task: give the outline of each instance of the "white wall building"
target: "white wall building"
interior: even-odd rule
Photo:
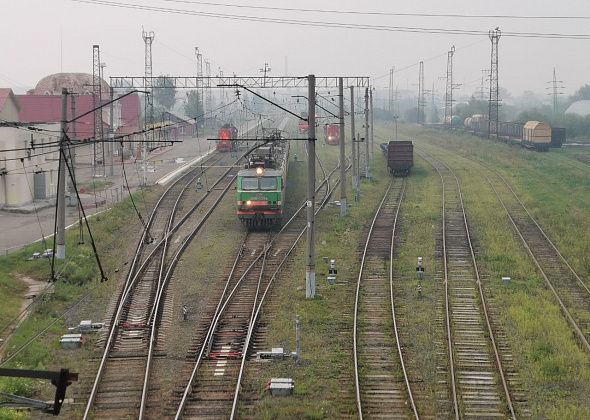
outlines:
[[[0,208],[11,208],[18,207],[32,203],[36,199],[47,199],[55,197],[57,186],[58,150],[56,146],[59,139],[59,124],[45,125],[38,127],[52,132],[30,130],[25,127],[10,127],[10,123],[19,123],[19,105],[11,89],[0,88]],[[34,144],[34,150],[30,146]]]

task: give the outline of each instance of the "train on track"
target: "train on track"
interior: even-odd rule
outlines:
[[[300,134],[304,134],[308,132],[309,128],[309,125],[307,120],[308,118],[308,114],[307,112],[303,112],[300,114],[301,118],[298,122],[298,130]]]
[[[216,147],[217,151],[224,152],[228,152],[237,151],[237,146],[238,130],[233,124],[227,123],[220,127],[218,133],[218,137]]]
[[[324,127],[324,133],[325,143],[328,145],[340,145],[340,126],[337,124],[325,124]]]
[[[566,132],[564,128],[552,128],[547,123],[540,121],[529,121],[525,123],[511,122],[498,122],[497,132],[499,140],[512,143],[519,144],[526,148],[542,151],[546,151],[551,147],[560,148],[565,141]],[[486,115],[476,114],[464,120],[464,129],[473,134],[481,136],[487,136],[489,120]],[[495,126],[490,131],[495,132]]]
[[[381,143],[380,147],[385,156],[386,156],[389,170],[392,175],[397,175],[404,176],[408,175],[413,165],[413,143],[410,141],[391,141],[388,143]]]
[[[281,223],[283,216],[283,211],[285,203],[285,190],[287,175],[289,144],[288,140],[283,139],[280,130],[273,129],[263,131],[263,138],[267,143],[254,149],[248,156],[248,161],[244,168],[238,172],[236,184],[237,216],[242,223],[250,228],[264,228],[273,226]]]

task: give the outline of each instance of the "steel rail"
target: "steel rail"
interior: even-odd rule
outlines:
[[[451,173],[455,179],[458,187],[463,219],[467,235],[469,248],[476,276],[476,282],[486,322],[489,337],[495,357],[498,370],[500,374],[502,385],[507,403],[512,419],[516,420],[516,416],[503,366],[497,346],[494,332],[492,328],[488,308],[488,304],[483,291],[481,280],[470,234],[469,225],[467,221],[462,192],[459,179],[451,168],[443,162],[439,160]]]
[[[355,378],[355,386],[356,402],[359,419],[362,420],[363,416],[362,405],[360,393],[359,373],[358,362],[358,349],[357,351],[358,344],[357,339],[358,315],[358,311],[360,296],[360,284],[365,261],[365,258],[368,247],[368,239],[364,247],[359,270],[359,275],[357,279],[357,283],[355,295],[354,315],[353,322],[353,354]],[[391,188],[393,181],[390,181],[387,189],[376,211],[371,223],[368,236],[369,238],[373,229],[380,210]]]
[[[588,287],[569,263],[556,246],[551,240],[536,220],[530,213],[525,205],[515,192],[512,187],[500,173],[484,164],[479,164],[485,167],[499,177],[511,192],[515,198],[525,211],[526,213],[536,226],[547,241],[566,265],[577,280],[582,288],[586,291],[590,297],[590,290]]]
[[[531,257],[535,265],[539,270],[549,288],[555,297],[562,312],[580,340],[584,348],[590,352],[590,343],[560,297],[557,291],[545,272],[542,268],[540,263],[533,253],[531,248],[518,227],[513,217],[511,216],[507,207],[490,179],[486,176],[487,180],[505,211],[513,227],[523,243],[527,252]],[[552,241],[529,211],[525,205],[508,182],[498,171],[483,163],[464,156],[459,156],[463,159],[481,166],[498,177],[508,189],[549,244],[575,277],[579,285],[590,295],[590,290]]]
[[[516,232],[520,238],[525,248],[543,277],[547,285],[556,299],[562,311],[578,337],[587,351],[590,352],[590,344],[586,338],[578,325],[561,299],[559,295],[535,256],[521,232],[512,216],[510,214],[504,202],[501,198],[493,184],[488,177],[486,177],[502,206]]]
[[[184,179],[195,171],[189,171],[176,180],[165,190],[156,203],[149,217],[137,246],[132,264],[128,272],[124,287],[119,297],[117,304],[117,309],[114,315],[111,319],[109,334],[103,355],[91,391],[84,413],[83,418],[87,419],[97,393],[99,384],[103,374],[109,352],[118,328],[117,324],[122,312],[124,304],[132,287],[139,275],[139,274],[159,246],[159,244],[151,252],[139,269],[135,268],[146,244],[146,240],[149,234],[149,230],[154,220],[158,210],[171,190]],[[193,179],[199,176],[197,173]],[[202,169],[200,173],[204,172]]]
[[[453,354],[452,333],[450,315],[449,290],[448,279],[448,264],[446,232],[445,191],[445,184],[442,175],[436,166],[422,156],[421,157],[434,168],[439,175],[441,182],[442,194],[441,192],[442,214],[442,236],[444,271],[445,299],[445,317],[447,329],[447,340],[449,360],[449,365],[451,372],[451,380],[452,394],[455,418],[457,420],[460,418],[456,381],[455,367]]]
[[[448,165],[438,158],[431,156],[432,159],[436,160],[440,163],[451,173],[455,180],[458,190],[459,200],[461,207],[462,218],[465,227],[469,250],[476,278],[476,282],[486,324],[488,335],[494,355],[497,369],[500,376],[503,390],[507,405],[512,419],[516,419],[516,416],[505,373],[498,349],[494,332],[490,320],[488,304],[483,291],[481,280],[469,229],[469,225],[467,220],[461,187],[459,179],[455,173]],[[430,163],[435,168],[441,179],[441,181],[444,185],[442,174],[438,168]],[[446,295],[448,301],[448,291]],[[446,249],[445,251],[445,259],[446,257]],[[426,152],[422,151],[423,155]]]
[[[395,237],[399,213],[404,196],[407,182],[405,177],[398,204],[394,218],[391,238],[389,270],[390,292],[391,311],[397,349],[409,398],[414,416],[417,420],[420,418],[417,407],[413,397],[413,393],[410,385],[409,376],[405,364],[405,360],[403,356],[400,340],[395,309],[393,283],[393,265],[394,259]]]
[[[197,234],[221,201],[225,196],[230,187],[232,186],[237,174],[236,174],[220,194],[213,204],[194,228],[189,235],[187,235],[169,263],[161,286],[157,291],[157,293],[154,304],[154,312],[155,316],[151,324],[150,335],[150,339],[144,377],[144,384],[142,392],[142,399],[140,403],[140,419],[143,418],[144,408],[147,402],[147,396],[150,372],[153,358],[153,352],[155,344],[155,339],[157,332],[158,323],[156,318],[159,312],[162,299],[163,293],[172,275],[172,273],[180,257],[195,235]]]
[[[268,250],[276,240],[302,211],[306,206],[305,200],[286,223],[283,226],[269,241],[265,247],[252,262],[242,275],[223,304],[224,294],[222,294],[212,321],[210,325],[199,354],[191,372],[190,376],[182,396],[175,415],[175,419],[180,419],[185,408],[188,398],[192,391],[193,384],[205,353],[205,349],[210,345],[217,324],[225,308],[229,303],[232,296],[245,277]],[[339,167],[338,164],[324,179],[316,189],[317,192],[329,180],[332,175]],[[251,334],[248,334],[245,342],[243,354],[246,354],[249,346]],[[235,413],[235,407],[237,403],[237,397],[234,395],[234,403],[232,406],[232,413]],[[327,194],[318,210],[322,209],[329,197]],[[241,375],[243,368],[243,363],[239,375],[239,379],[236,388],[238,391],[240,384]],[[226,289],[233,274],[233,268],[226,283]],[[259,304],[259,308],[263,301],[266,294],[267,288]],[[254,324],[258,315],[258,310],[254,319]],[[295,245],[288,251],[289,255]],[[296,240],[297,243],[301,235]]]
[[[236,415],[239,396],[239,392],[241,388],[241,381],[245,367],[246,355],[249,349],[250,344],[254,331],[255,326],[269,290],[279,272],[288,258],[291,254],[307,230],[307,226],[305,226],[298,235],[295,240],[285,254],[273,273],[258,304],[256,312],[251,324],[252,326],[249,330],[244,344],[243,357],[240,369],[238,380],[236,384],[232,406],[230,420],[234,419]],[[330,191],[324,198],[316,210],[315,214],[317,215],[325,206],[340,182],[339,178],[335,183],[334,187],[330,189]],[[328,175],[328,181],[331,176],[340,166],[339,163]],[[350,169],[350,164],[346,169]]]

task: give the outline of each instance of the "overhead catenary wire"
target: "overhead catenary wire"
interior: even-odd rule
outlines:
[[[190,0],[159,0],[163,2],[223,7],[276,11],[299,12],[306,12],[332,14],[354,15],[377,16],[395,16],[418,17],[427,17],[472,18],[489,18],[520,19],[540,19],[557,20],[561,19],[568,20],[580,19],[585,20],[590,19],[590,16],[561,15],[559,16],[537,15],[493,14],[486,15],[482,14],[437,13],[390,12],[380,11],[369,11],[347,10],[325,9],[298,8],[288,7],[264,6],[247,5],[231,3],[209,2]]]
[[[244,21],[327,28],[332,28],[411,33],[480,36],[488,36],[488,31],[463,29],[458,29],[397,26],[333,22],[312,20],[300,20],[281,18],[274,18],[255,16],[205,12],[192,10],[160,7],[121,2],[102,0],[70,0],[74,2],[103,6],[136,10],[140,10],[171,14],[175,14]],[[517,32],[505,31],[502,36],[509,37],[550,39],[590,40],[590,34],[573,34],[530,32]]]

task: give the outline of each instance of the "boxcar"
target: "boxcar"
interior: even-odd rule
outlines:
[[[413,165],[413,143],[410,141],[390,141],[387,148],[388,168],[393,175],[407,175],[412,167]]]

